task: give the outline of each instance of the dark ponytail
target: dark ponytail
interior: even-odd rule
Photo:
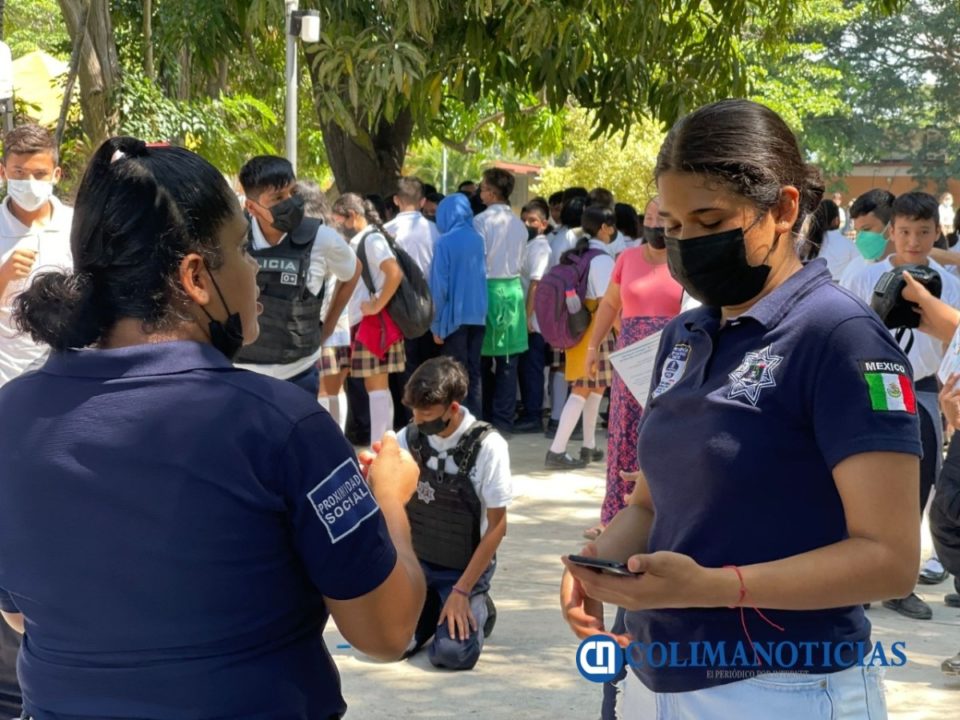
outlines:
[[[832,200],[824,199],[816,209],[809,217],[809,221],[799,254],[802,260],[807,261],[819,257],[827,232],[834,228],[839,222],[839,208]]]
[[[761,104],[741,99],[729,99],[704,106],[678,121],[669,132],[658,155],[655,178],[667,172],[680,172],[702,174],[716,180],[753,203],[760,212],[766,213],[777,206],[783,186],[795,186],[800,194],[798,218],[793,230],[798,233],[806,216],[820,204],[825,188],[819,169],[804,162],[795,136],[779,115]]]
[[[179,262],[190,252],[200,252],[212,270],[220,266],[221,257],[217,232],[232,212],[240,213],[237,199],[218,170],[194,153],[175,147],[150,147],[136,138],[118,137],[107,140],[92,157],[78,190],[71,236],[74,272],[41,274],[14,302],[14,321],[20,330],[57,350],[97,344],[122,317],[140,319],[147,333],[185,319],[182,310],[186,300],[178,279]]]
[[[332,213],[343,216],[353,213],[364,218],[368,224],[373,226],[391,243],[394,239],[385,228],[381,216],[374,203],[369,199],[363,197],[356,193],[345,193],[336,200],[332,209]]]

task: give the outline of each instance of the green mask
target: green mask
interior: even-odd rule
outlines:
[[[858,250],[865,259],[871,261],[879,259],[885,250],[887,243],[887,239],[883,234],[871,231],[862,230],[857,233],[855,243]]]

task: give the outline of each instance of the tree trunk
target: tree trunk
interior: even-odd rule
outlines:
[[[332,168],[337,187],[340,192],[355,192],[361,194],[377,193],[385,197],[391,196],[396,190],[396,181],[401,175],[407,148],[411,139],[413,128],[413,119],[409,110],[402,110],[393,123],[382,120],[374,131],[370,131],[374,154],[360,145],[341,128],[334,123],[322,123],[323,137],[328,159]]]
[[[116,132],[119,122],[116,95],[120,78],[120,71],[109,8],[109,0],[90,0],[86,28],[82,27],[87,3],[83,0],[58,0],[72,43],[81,42],[79,67],[80,93],[84,131],[94,148]]]
[[[0,40],[3,40],[4,36],[4,32],[5,4],[5,0],[0,0]]]
[[[152,18],[153,4],[152,0],[143,0],[143,34],[144,56],[144,71],[148,80],[155,81],[155,76],[154,56],[152,38]]]

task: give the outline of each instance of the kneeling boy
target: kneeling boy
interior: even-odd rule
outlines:
[[[398,434],[400,446],[409,450],[422,470],[417,491],[407,506],[414,547],[427,579],[428,594],[410,653],[416,652],[434,638],[427,655],[434,666],[452,669],[473,669],[495,621],[495,609],[488,595],[496,563],[495,554],[507,530],[506,510],[513,492],[507,441],[490,425],[479,421],[461,404],[467,395],[468,381],[463,366],[447,356],[426,361],[413,374],[406,385],[403,402],[413,411],[413,421]]]

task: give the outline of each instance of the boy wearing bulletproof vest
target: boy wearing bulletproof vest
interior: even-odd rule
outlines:
[[[512,496],[512,481],[507,441],[490,425],[479,421],[461,404],[468,392],[468,378],[462,365],[450,357],[440,357],[426,361],[413,374],[406,385],[403,402],[412,410],[413,421],[398,434],[400,446],[409,450],[421,469],[417,492],[407,506],[414,547],[427,580],[427,598],[409,654],[413,654],[434,638],[427,651],[432,665],[455,670],[473,668],[479,658],[485,638],[491,633],[497,612],[488,594],[495,567],[495,554],[507,530],[506,512]]]

